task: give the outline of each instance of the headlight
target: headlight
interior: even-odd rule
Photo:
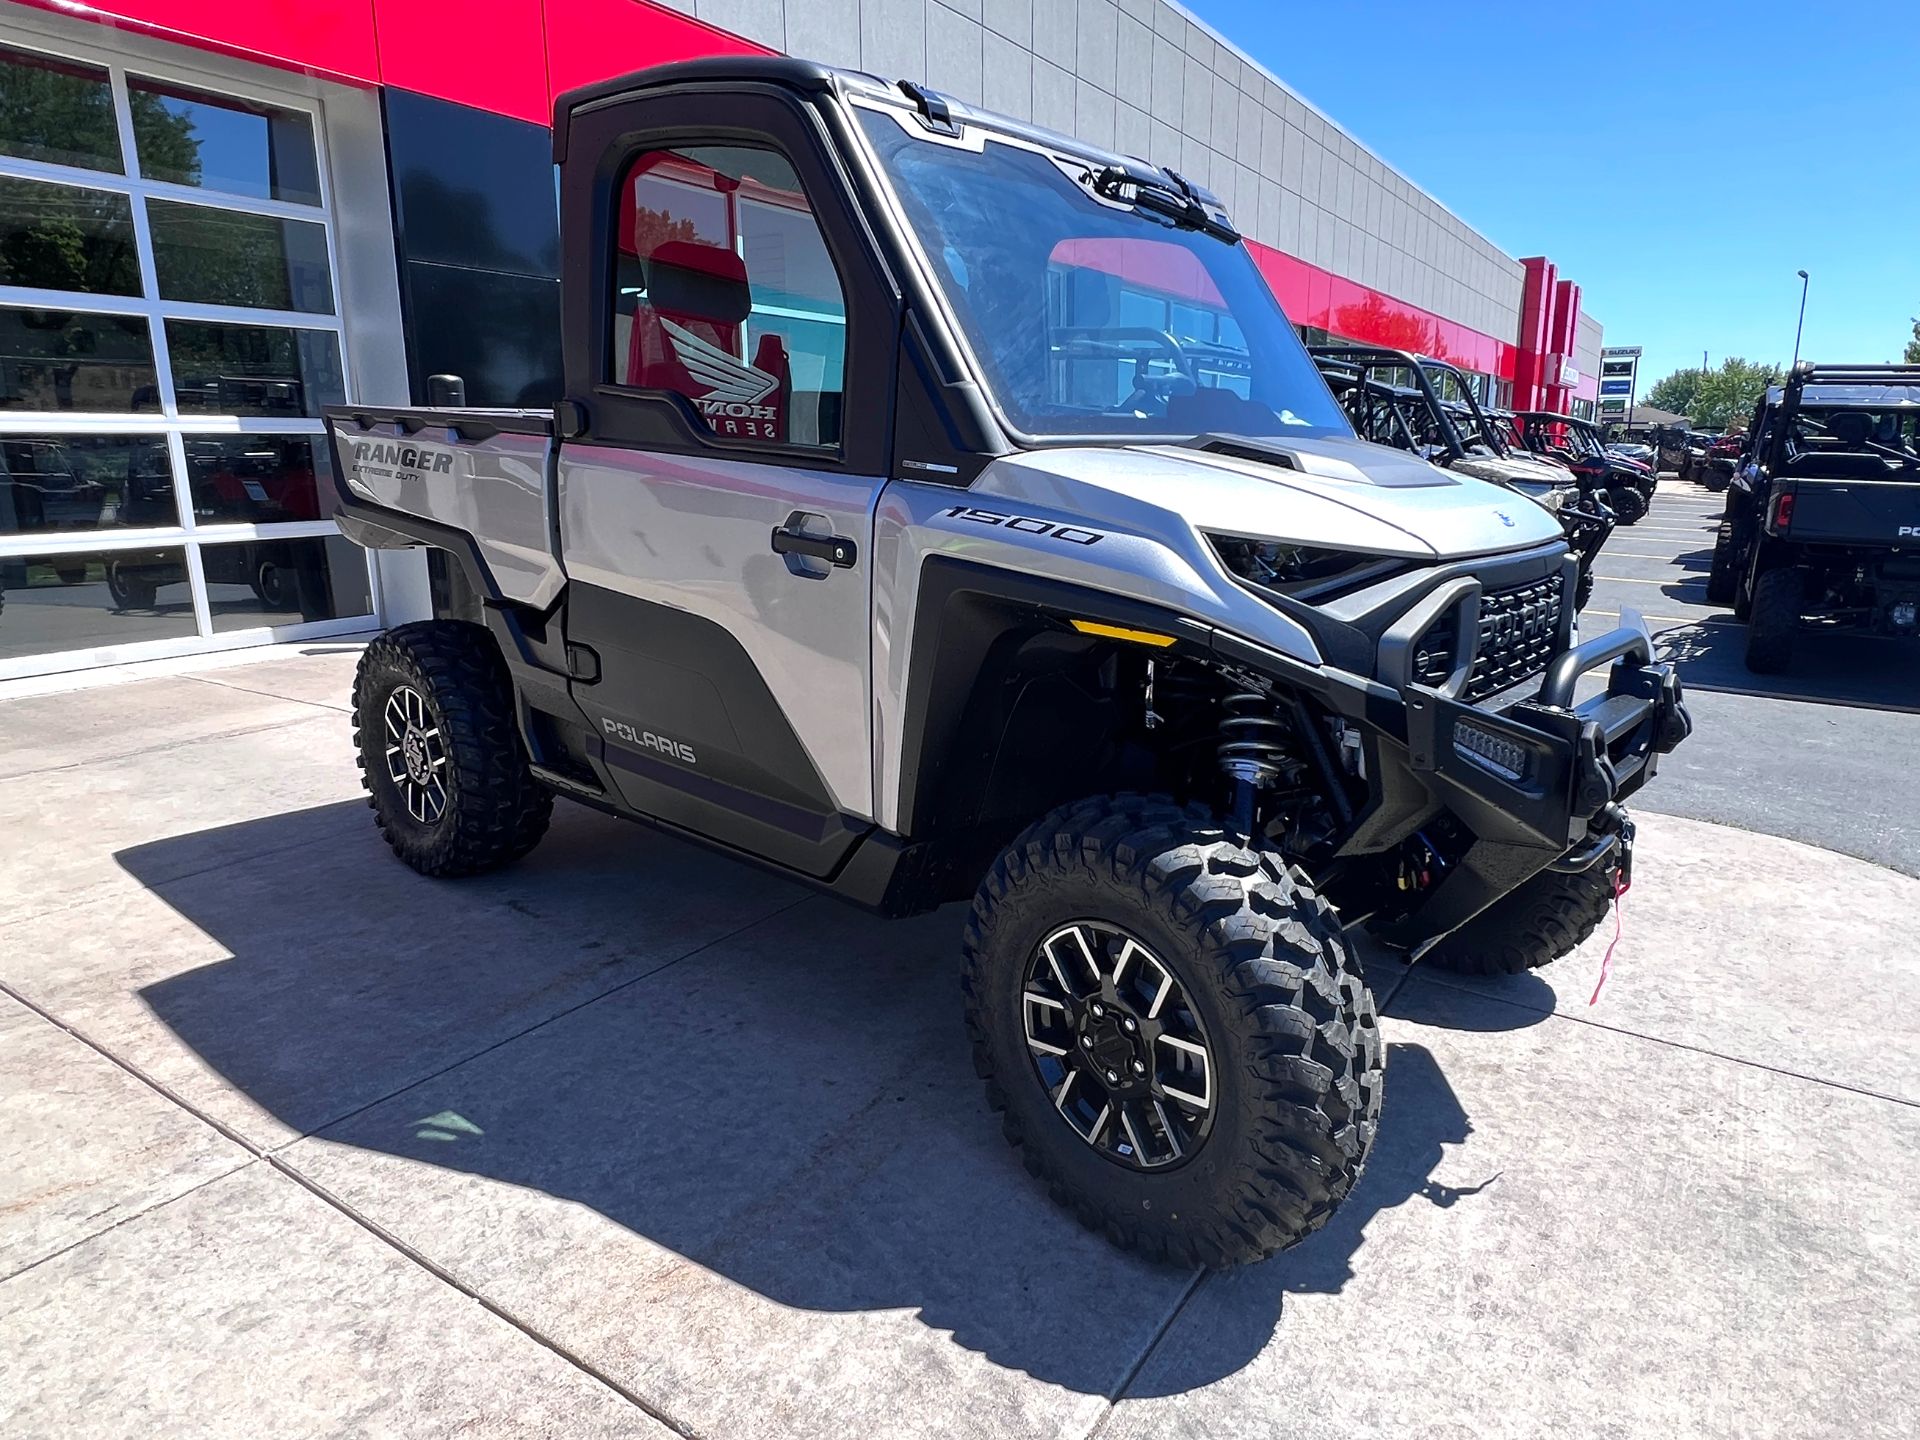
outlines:
[[[1406,568],[1409,562],[1402,559],[1312,547],[1286,541],[1215,535],[1207,536],[1224,566],[1236,577],[1257,588],[1303,599],[1316,599],[1380,579]]]

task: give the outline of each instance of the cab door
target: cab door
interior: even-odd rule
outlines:
[[[567,397],[577,433],[563,438],[557,475],[560,548],[567,577],[566,639],[585,660],[572,687],[597,747],[603,777],[632,808],[815,876],[830,873],[872,821],[870,578],[873,515],[885,475],[898,306],[825,139],[822,116],[806,98],[769,85],[717,95],[694,88],[660,91],[575,114],[562,180],[566,253],[594,260],[568,272],[564,289]]]

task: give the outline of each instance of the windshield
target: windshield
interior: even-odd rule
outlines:
[[[1351,436],[1351,430],[1244,247],[1128,206],[1101,202],[1045,154],[988,136],[978,152],[928,141],[908,132],[892,113],[861,108],[858,113],[1003,414],[1017,430],[1033,436],[1190,437],[1210,432],[1260,436]]]

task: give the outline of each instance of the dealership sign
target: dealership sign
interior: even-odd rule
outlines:
[[[1640,346],[1603,347],[1601,354],[1600,410],[1603,418],[1626,419],[1636,388],[1638,363],[1643,352]]]

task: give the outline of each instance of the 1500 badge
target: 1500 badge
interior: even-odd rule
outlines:
[[[1105,538],[1103,533],[1073,526],[1059,525],[1032,517],[1005,514],[967,506],[953,506],[942,513],[947,517],[1049,538],[1077,545],[1090,546]]]

